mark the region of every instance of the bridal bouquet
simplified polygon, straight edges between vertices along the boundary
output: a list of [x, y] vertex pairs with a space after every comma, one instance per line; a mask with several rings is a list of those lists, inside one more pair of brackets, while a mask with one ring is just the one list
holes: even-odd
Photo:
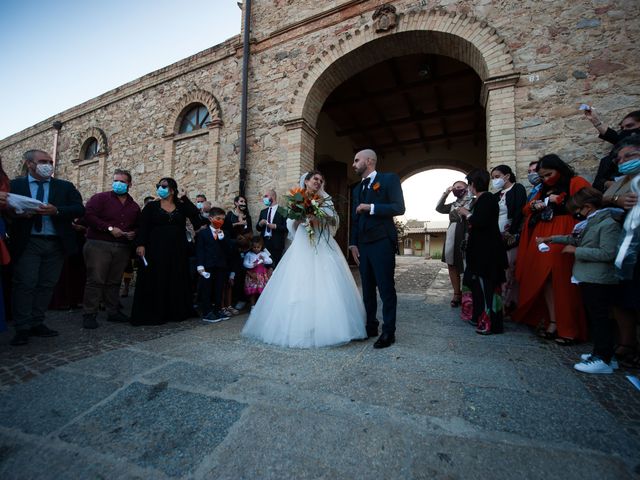
[[287, 204], [287, 218], [303, 222], [303, 224], [310, 240], [313, 242], [315, 233], [313, 226], [308, 217], [315, 217], [321, 220], [328, 216], [326, 210], [322, 208], [326, 199], [318, 194], [314, 194], [307, 192], [304, 188], [296, 187], [290, 190], [285, 196]]

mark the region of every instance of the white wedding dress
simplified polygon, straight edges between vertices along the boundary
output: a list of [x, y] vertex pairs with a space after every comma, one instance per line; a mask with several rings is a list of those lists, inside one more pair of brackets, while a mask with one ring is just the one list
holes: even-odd
[[314, 242], [310, 240], [303, 224], [293, 231], [293, 220], [288, 220], [287, 225], [293, 237], [293, 241], [277, 266], [251, 313], [242, 331], [241, 335], [267, 343], [288, 347], [307, 348], [344, 344], [354, 339], [366, 338], [365, 311], [361, 297], [343, 254], [332, 235], [336, 227], [315, 231]]

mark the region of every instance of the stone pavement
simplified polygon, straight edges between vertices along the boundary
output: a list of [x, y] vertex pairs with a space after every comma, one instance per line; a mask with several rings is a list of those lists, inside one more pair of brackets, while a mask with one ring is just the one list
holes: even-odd
[[[331, 348], [310, 350], [284, 349], [248, 341], [238, 336], [246, 316], [209, 326], [194, 320], [177, 325], [135, 329], [126, 325], [105, 325], [93, 332], [81, 331], [79, 314], [54, 315], [52, 326], [65, 326], [64, 335], [55, 339], [36, 339], [24, 351], [6, 347], [7, 335], [1, 335], [0, 362], [8, 379], [0, 391], [0, 479], [128, 478], [231, 478], [376, 478], [508, 478], [617, 479], [632, 478], [640, 472], [638, 419], [619, 413], [640, 411], [637, 404], [639, 395], [620, 372], [601, 380], [572, 371], [568, 361], [589, 347], [567, 350], [542, 342], [521, 326], [508, 324], [506, 334], [481, 338], [450, 309], [446, 275], [439, 262], [400, 258], [398, 272], [400, 288], [398, 342], [389, 349], [373, 350], [372, 340]], [[425, 281], [427, 296], [404, 287]], [[618, 409], [611, 409], [599, 391], [612, 395]], [[16, 364], [27, 374], [15, 374]]]

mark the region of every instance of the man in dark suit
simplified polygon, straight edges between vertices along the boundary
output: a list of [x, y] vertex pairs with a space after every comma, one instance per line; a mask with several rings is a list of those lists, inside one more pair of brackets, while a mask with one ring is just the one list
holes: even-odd
[[256, 227], [263, 239], [264, 245], [271, 255], [274, 267], [278, 264], [284, 252], [285, 240], [287, 235], [286, 218], [281, 211], [277, 203], [277, 193], [273, 190], [268, 190], [263, 197], [263, 202], [267, 208], [262, 210]]
[[353, 168], [362, 180], [352, 191], [352, 222], [349, 248], [359, 268], [361, 277], [364, 303], [366, 311], [366, 328], [368, 337], [378, 336], [378, 331], [376, 286], [383, 303], [383, 320], [382, 333], [375, 343], [373, 348], [386, 348], [395, 342], [395, 332], [397, 300], [394, 277], [397, 246], [397, 232], [394, 221], [395, 216], [402, 215], [405, 211], [404, 199], [399, 177], [390, 173], [378, 173], [376, 169], [377, 157], [374, 151], [369, 149], [358, 152], [354, 157]]
[[10, 193], [34, 198], [44, 203], [35, 212], [21, 215], [15, 215], [10, 226], [10, 249], [13, 263], [12, 288], [12, 302], [13, 316], [16, 333], [10, 345], [26, 345], [30, 336], [47, 337], [57, 336], [58, 332], [50, 329], [44, 325], [45, 314], [63, 265], [64, 257], [77, 251], [76, 236], [71, 226], [73, 219], [83, 216], [84, 212], [81, 195], [71, 182], [53, 178], [53, 160], [49, 154], [40, 150], [28, 150], [23, 156], [28, 172], [27, 176], [14, 179], [10, 183]]

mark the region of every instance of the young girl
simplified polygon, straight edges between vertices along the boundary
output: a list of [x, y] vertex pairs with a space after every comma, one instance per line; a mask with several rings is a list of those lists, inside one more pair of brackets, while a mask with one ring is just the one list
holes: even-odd
[[270, 272], [266, 266], [273, 263], [268, 250], [264, 249], [263, 242], [261, 237], [254, 237], [251, 241], [251, 250], [245, 254], [243, 265], [247, 269], [245, 283], [245, 294], [250, 298], [251, 306], [255, 305], [257, 299], [264, 289], [270, 276]]
[[572, 235], [558, 235], [536, 238], [536, 243], [557, 243], [566, 245], [562, 250], [563, 254], [574, 256], [572, 283], [578, 283], [581, 290], [584, 307], [591, 324], [594, 345], [592, 354], [582, 354], [582, 361], [574, 365], [575, 370], [587, 373], [612, 373], [615, 366], [613, 359], [614, 346], [613, 327], [609, 314], [612, 301], [615, 297], [618, 283], [613, 262], [617, 253], [617, 245], [621, 230], [621, 224], [614, 219], [617, 209], [602, 208], [602, 193], [592, 187], [585, 187], [578, 191], [567, 203], [567, 209], [573, 213], [576, 218], [584, 220], [575, 225]]

